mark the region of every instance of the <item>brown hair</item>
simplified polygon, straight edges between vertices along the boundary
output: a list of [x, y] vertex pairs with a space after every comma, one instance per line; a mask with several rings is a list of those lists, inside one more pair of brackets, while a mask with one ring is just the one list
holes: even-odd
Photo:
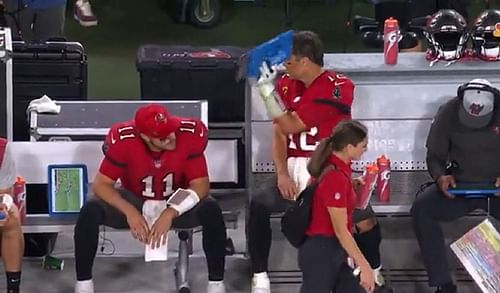
[[311, 31], [299, 31], [294, 33], [293, 37], [293, 41], [292, 54], [298, 57], [306, 57], [310, 59], [314, 63], [320, 66], [323, 66], [323, 46], [322, 42], [317, 34]]
[[343, 120], [333, 128], [331, 136], [328, 138], [324, 138], [316, 148], [312, 155], [307, 167], [310, 174], [314, 177], [319, 177], [321, 174], [332, 151], [342, 151], [347, 145], [351, 145], [355, 146], [362, 142], [367, 136], [367, 128], [357, 120]]

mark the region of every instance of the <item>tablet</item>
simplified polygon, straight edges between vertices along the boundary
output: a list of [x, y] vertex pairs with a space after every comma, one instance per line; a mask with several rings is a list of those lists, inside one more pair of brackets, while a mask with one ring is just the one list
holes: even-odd
[[450, 193], [456, 196], [461, 196], [470, 198], [485, 197], [496, 196], [494, 195], [500, 193], [500, 188], [495, 186], [495, 182], [458, 182], [455, 188], [447, 189]]
[[71, 215], [78, 214], [86, 199], [88, 184], [87, 170], [85, 165], [77, 164], [70, 164], [66, 165], [48, 165], [48, 191], [49, 215]]

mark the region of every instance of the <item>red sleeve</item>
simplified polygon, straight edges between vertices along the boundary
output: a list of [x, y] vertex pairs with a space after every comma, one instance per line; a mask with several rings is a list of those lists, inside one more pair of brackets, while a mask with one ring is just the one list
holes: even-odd
[[[204, 153], [208, 143], [208, 130], [204, 123], [198, 120], [182, 121], [180, 130], [184, 139], [186, 139], [187, 145], [189, 148], [189, 152], [187, 161], [184, 167], [184, 173], [187, 182], [197, 178], [208, 177], [208, 170], [206, 160]], [[194, 125], [194, 131], [189, 129], [187, 126], [189, 124]], [[187, 125], [186, 126], [186, 131], [182, 131], [183, 125]]]
[[326, 80], [315, 88], [311, 88], [310, 90], [315, 90], [314, 97], [310, 103], [304, 104], [295, 111], [307, 128], [311, 128], [317, 126], [328, 119], [332, 119], [332, 115], [343, 116], [342, 119], [350, 118], [350, 112], [353, 100], [354, 89], [354, 85], [350, 79], [337, 76], [335, 79], [330, 81]]
[[108, 177], [115, 180], [123, 176], [127, 165], [127, 160], [128, 154], [126, 145], [129, 138], [135, 138], [135, 129], [131, 126], [125, 126], [123, 127], [115, 126], [110, 129], [103, 144], [102, 149], [104, 156], [99, 169], [99, 172]]
[[349, 195], [347, 186], [346, 177], [341, 171], [336, 170], [330, 171], [324, 175], [319, 184], [316, 193], [327, 207], [347, 208], [347, 199]]

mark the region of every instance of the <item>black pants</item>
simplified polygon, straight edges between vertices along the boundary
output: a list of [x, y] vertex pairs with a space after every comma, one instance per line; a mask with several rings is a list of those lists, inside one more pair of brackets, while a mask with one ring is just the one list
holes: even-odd
[[[466, 215], [476, 209], [488, 210], [488, 199], [469, 199], [459, 198], [449, 199], [442, 194], [436, 185], [432, 185], [416, 198], [411, 209], [414, 227], [421, 252], [423, 256], [423, 260], [429, 276], [429, 282], [430, 286], [439, 286], [452, 281], [447, 260], [447, 254], [448, 250], [446, 246], [444, 237], [440, 222], [450, 222]], [[496, 219], [500, 219], [500, 197], [495, 197], [490, 200], [490, 212]]]
[[[75, 228], [74, 236], [75, 256], [77, 280], [87, 280], [92, 278], [92, 269], [98, 245], [99, 230], [99, 226], [103, 225], [118, 229], [129, 229], [125, 215], [113, 207], [98, 198], [92, 197], [81, 209]], [[224, 276], [226, 235], [226, 230], [222, 212], [215, 200], [208, 198], [201, 202], [191, 210], [174, 220], [173, 227], [187, 228], [201, 225], [203, 229], [203, 247], [207, 260], [209, 280], [216, 281], [222, 280]], [[125, 190], [119, 190], [121, 196], [135, 207], [142, 213], [142, 207], [144, 200]]]
[[299, 267], [303, 274], [303, 282], [301, 288], [300, 293], [359, 293], [365, 293], [365, 290], [361, 287], [358, 279], [353, 274], [353, 270], [347, 265], [347, 254], [340, 244], [337, 238], [331, 238], [320, 236], [315, 236], [307, 239], [304, 244], [300, 247], [298, 257]]
[[[262, 183], [252, 196], [249, 213], [248, 228], [248, 243], [253, 273], [267, 272], [271, 245], [272, 233], [270, 221], [270, 216], [272, 212], [283, 212], [292, 203], [284, 199], [281, 195], [277, 187], [277, 180], [274, 175], [272, 178]], [[370, 206], [365, 210], [354, 210], [353, 221], [356, 223], [371, 217], [376, 217]]]

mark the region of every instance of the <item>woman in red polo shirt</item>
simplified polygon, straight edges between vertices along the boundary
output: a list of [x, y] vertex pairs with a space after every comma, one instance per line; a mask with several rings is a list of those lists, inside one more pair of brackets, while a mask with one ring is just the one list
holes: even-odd
[[[312, 156], [308, 165], [308, 170], [313, 177], [320, 178], [313, 198], [310, 224], [306, 232], [308, 240], [300, 247], [298, 259], [299, 266], [303, 273], [303, 282], [300, 293], [351, 293], [372, 292], [374, 288], [374, 272], [358, 247], [351, 233], [353, 227], [352, 214], [355, 207], [356, 197], [351, 178], [351, 171], [350, 164], [351, 160], [358, 160], [366, 150], [367, 142], [367, 128], [355, 120], [346, 120], [338, 124], [333, 130], [331, 137], [324, 139], [318, 146]], [[360, 269], [360, 281], [353, 275], [353, 271], [346, 262], [349, 255]]]

